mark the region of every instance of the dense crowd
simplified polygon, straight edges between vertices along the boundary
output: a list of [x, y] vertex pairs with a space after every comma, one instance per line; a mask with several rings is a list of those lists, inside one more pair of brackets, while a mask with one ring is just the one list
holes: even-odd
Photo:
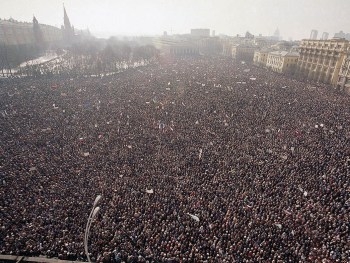
[[245, 64], [239, 64], [224, 58], [198, 58], [165, 61], [103, 77], [84, 77], [28, 78], [0, 81], [0, 118], [1, 122], [0, 159], [0, 254], [8, 254], [55, 257], [73, 260], [86, 260], [83, 243], [85, 226], [95, 197], [101, 193], [100, 210], [91, 228], [89, 250], [94, 261], [107, 262], [350, 262], [350, 109], [350, 97], [334, 92], [330, 87], [319, 85], [314, 86]]

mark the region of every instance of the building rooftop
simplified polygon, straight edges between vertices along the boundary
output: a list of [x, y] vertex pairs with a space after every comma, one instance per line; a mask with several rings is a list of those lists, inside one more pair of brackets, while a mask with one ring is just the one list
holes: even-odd
[[304, 42], [306, 41], [315, 42], [349, 42], [348, 40], [344, 38], [340, 38], [334, 37], [335, 38], [325, 40], [321, 39], [305, 39], [301, 40]]
[[299, 57], [299, 54], [296, 52], [279, 51], [278, 51], [269, 52], [272, 53], [270, 54], [282, 56], [285, 57]]
[[0, 23], [0, 27], [1, 25], [6, 26], [13, 25], [18, 26], [27, 27], [31, 27], [34, 25], [30, 22], [20, 22], [16, 20], [12, 19], [8, 20], [2, 20], [1, 18]]
[[[31, 22], [22, 22], [12, 19], [6, 20], [0, 19], [0, 26], [13, 26], [27, 28], [31, 28], [33, 27], [33, 23]], [[56, 27], [51, 25], [43, 24], [39, 23], [40, 26], [43, 27], [56, 29], [60, 29]]]

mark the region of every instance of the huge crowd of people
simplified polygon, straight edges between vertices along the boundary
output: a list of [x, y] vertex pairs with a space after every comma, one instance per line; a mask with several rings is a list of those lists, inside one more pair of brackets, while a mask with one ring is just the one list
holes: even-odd
[[72, 260], [86, 260], [83, 243], [85, 226], [96, 195], [101, 195], [100, 210], [92, 224], [88, 247], [93, 261], [106, 262], [350, 262], [350, 110], [350, 97], [336, 92], [324, 85], [312, 85], [245, 64], [222, 58], [185, 58], [154, 63], [108, 76], [87, 77], [25, 78], [0, 81], [0, 117], [1, 121], [0, 160], [0, 254], [7, 254], [54, 257]]

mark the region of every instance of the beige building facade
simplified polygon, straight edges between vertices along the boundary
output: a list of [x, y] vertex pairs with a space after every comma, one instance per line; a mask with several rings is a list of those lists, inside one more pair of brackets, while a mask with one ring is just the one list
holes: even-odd
[[258, 50], [254, 52], [254, 56], [253, 61], [254, 65], [259, 66], [266, 67], [267, 63], [268, 54], [270, 51], [266, 49], [262, 49], [264, 50]]
[[347, 55], [346, 56], [343, 60], [343, 61], [339, 74], [337, 83], [337, 87], [345, 92], [349, 95], [350, 95], [350, 47], [348, 47]]
[[35, 42], [35, 40], [33, 32], [33, 27], [32, 23], [27, 23], [19, 22], [12, 20], [1, 20], [0, 23], [0, 43], [7, 45], [16, 45], [31, 44]]
[[231, 40], [229, 39], [223, 39], [221, 40], [222, 50], [222, 54], [227, 57], [232, 57], [232, 51], [233, 45]]
[[256, 47], [251, 45], [244, 44], [240, 44], [232, 47], [232, 58], [237, 60], [238, 61], [253, 62], [254, 54]]
[[[30, 44], [35, 44], [35, 39], [33, 31], [33, 23], [20, 22], [13, 20], [0, 20], [0, 43], [4, 45], [11, 46], [23, 45]], [[58, 42], [62, 40], [62, 33], [60, 29], [49, 25], [40, 24], [40, 30], [42, 31], [43, 39], [46, 43]]]
[[195, 41], [184, 38], [165, 37], [161, 37], [159, 38], [155, 38], [152, 43], [160, 52], [161, 55], [167, 57], [188, 56], [194, 56], [199, 55], [199, 48]]
[[278, 73], [289, 74], [294, 74], [296, 67], [296, 66], [298, 62], [299, 54], [294, 52], [280, 51], [273, 51], [268, 53], [266, 67]]
[[343, 61], [346, 56], [346, 51], [349, 46], [349, 41], [342, 39], [332, 39], [328, 40], [302, 40], [299, 49], [300, 56], [296, 72], [297, 76], [306, 79], [316, 82], [322, 82], [328, 84], [337, 85], [339, 74]]

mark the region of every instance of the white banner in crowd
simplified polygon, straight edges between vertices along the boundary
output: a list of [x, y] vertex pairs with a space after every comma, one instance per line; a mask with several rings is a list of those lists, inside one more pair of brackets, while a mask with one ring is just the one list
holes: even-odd
[[188, 213], [187, 213], [191, 218], [198, 222], [200, 221], [198, 216]]
[[276, 224], [274, 225], [280, 229], [282, 228], [282, 225], [278, 223], [274, 223]]

